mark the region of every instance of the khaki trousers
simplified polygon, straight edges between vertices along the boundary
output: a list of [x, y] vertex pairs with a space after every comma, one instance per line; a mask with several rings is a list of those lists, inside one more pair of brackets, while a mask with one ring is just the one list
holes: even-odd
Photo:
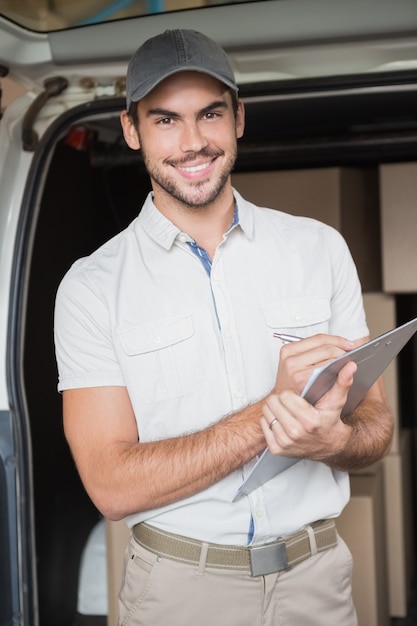
[[337, 546], [315, 555], [286, 571], [259, 577], [254, 577], [237, 571], [208, 568], [180, 563], [160, 557], [144, 549], [131, 537], [127, 550], [125, 576], [119, 596], [119, 626], [358, 626], [351, 595], [352, 557], [343, 540], [339, 537]]

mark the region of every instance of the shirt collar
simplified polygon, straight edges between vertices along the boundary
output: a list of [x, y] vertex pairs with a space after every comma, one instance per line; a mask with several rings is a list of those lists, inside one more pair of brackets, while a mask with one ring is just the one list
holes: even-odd
[[[151, 238], [165, 249], [169, 250], [178, 236], [182, 234], [180, 230], [155, 207], [153, 200], [153, 194], [151, 191], [147, 197], [139, 215], [138, 222]], [[250, 240], [253, 235], [253, 205], [245, 201], [237, 191], [233, 188], [236, 206], [233, 222], [227, 232], [238, 226]]]

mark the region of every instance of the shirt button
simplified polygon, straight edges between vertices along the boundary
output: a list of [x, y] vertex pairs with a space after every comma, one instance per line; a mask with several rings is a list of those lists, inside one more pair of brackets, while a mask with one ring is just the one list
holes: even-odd
[[161, 342], [161, 338], [160, 336], [156, 336], [154, 339], [155, 344], [160, 344]]
[[234, 395], [235, 395], [236, 398], [242, 398], [244, 394], [243, 393], [242, 389], [237, 389]]
[[187, 237], [184, 233], [180, 233], [178, 236], [178, 240], [184, 243], [187, 241]]
[[255, 513], [256, 517], [260, 517], [259, 518], [263, 517], [264, 513], [263, 509], [257, 508], [259, 509], [256, 509]]
[[299, 314], [297, 314], [296, 316], [295, 314], [295, 319], [297, 322], [301, 322], [303, 319], [303, 315]]

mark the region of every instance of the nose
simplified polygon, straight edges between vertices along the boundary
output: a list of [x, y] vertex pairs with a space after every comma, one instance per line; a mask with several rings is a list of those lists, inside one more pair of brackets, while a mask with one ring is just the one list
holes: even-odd
[[198, 152], [207, 146], [207, 140], [204, 135], [197, 121], [189, 121], [184, 124], [181, 135], [180, 144], [180, 149], [184, 152]]

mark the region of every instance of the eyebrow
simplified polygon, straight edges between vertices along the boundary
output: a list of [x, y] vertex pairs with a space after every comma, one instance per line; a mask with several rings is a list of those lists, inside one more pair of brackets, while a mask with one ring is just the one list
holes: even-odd
[[[182, 117], [179, 113], [167, 109], [159, 108], [153, 108], [146, 112], [147, 117], [157, 116], [168, 117]], [[222, 100], [211, 103], [199, 111], [199, 115], [203, 115], [217, 109], [227, 109], [228, 106], [226, 102]]]

